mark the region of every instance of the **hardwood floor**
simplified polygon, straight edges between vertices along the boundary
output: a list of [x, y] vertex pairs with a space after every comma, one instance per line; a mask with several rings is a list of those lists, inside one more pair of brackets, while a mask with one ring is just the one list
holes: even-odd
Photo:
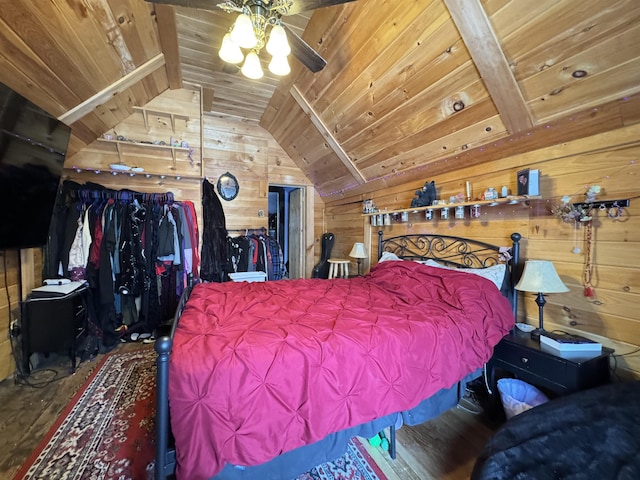
[[[496, 424], [483, 415], [475, 415], [455, 407], [435, 419], [415, 427], [403, 426], [397, 433], [397, 460], [391, 460], [388, 454], [379, 447], [373, 448], [365, 441], [367, 449], [390, 480], [468, 480], [476, 458], [488, 438], [495, 430]], [[66, 357], [56, 356], [47, 361], [45, 367], [51, 369], [34, 372], [29, 378], [30, 382], [44, 384], [37, 387], [15, 384], [13, 379], [8, 379], [0, 383], [0, 478], [11, 479], [48, 431], [70, 400], [89, 377], [102, 358], [101, 354], [94, 360], [81, 363], [74, 375], [68, 375], [69, 362]], [[117, 348], [121, 351], [140, 348], [140, 344], [122, 344]], [[57, 379], [47, 384], [53, 377], [55, 371], [58, 375]]]
[[369, 452], [390, 480], [468, 480], [477, 457], [486, 442], [496, 429], [496, 425], [482, 415], [475, 415], [458, 408], [453, 408], [435, 419], [417, 426], [403, 426], [397, 433], [397, 458], [393, 461], [386, 451], [366, 445]]

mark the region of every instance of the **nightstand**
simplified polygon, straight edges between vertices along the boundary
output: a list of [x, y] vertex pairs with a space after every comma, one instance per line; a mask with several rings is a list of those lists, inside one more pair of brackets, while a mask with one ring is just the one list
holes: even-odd
[[22, 341], [23, 369], [26, 374], [30, 374], [30, 355], [36, 352], [43, 353], [50, 353], [66, 351], [69, 355], [71, 362], [71, 372], [75, 372], [77, 347], [80, 342], [81, 337], [86, 336], [87, 311], [85, 307], [85, 297], [87, 290], [86, 284], [74, 285], [81, 282], [73, 282], [69, 288], [74, 290], [65, 291], [59, 293], [46, 291], [57, 287], [42, 287], [34, 289], [22, 306]]
[[493, 356], [487, 365], [488, 380], [494, 392], [497, 392], [496, 383], [496, 377], [499, 371], [507, 372], [526, 382], [545, 390], [559, 395], [563, 395], [604, 384], [609, 382], [609, 357], [615, 350], [603, 347], [600, 355], [588, 358], [563, 358], [542, 350], [539, 342], [531, 339], [530, 334], [515, 330], [504, 337], [495, 348]]

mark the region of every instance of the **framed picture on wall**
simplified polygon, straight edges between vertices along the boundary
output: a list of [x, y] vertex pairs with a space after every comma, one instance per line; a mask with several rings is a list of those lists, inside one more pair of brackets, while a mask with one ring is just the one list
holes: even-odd
[[540, 179], [539, 170], [532, 170], [527, 168], [517, 172], [517, 195], [536, 196], [540, 195], [540, 187], [539, 183]]

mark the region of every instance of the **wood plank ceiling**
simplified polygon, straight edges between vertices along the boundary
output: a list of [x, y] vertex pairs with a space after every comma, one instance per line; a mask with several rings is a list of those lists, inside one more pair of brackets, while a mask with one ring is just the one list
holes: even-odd
[[[0, 81], [73, 126], [72, 153], [117, 124], [168, 87], [176, 88], [185, 82], [203, 86], [205, 109], [213, 114], [237, 116], [266, 128], [327, 199], [368, 191], [414, 178], [430, 178], [434, 172], [487, 159], [482, 148], [574, 117], [587, 118], [594, 108], [630, 98], [633, 106], [640, 90], [640, 3], [636, 0], [538, 0], [409, 0], [401, 1], [362, 0], [283, 18], [329, 62], [325, 69], [314, 75], [292, 59], [292, 73], [281, 80], [268, 74], [259, 82], [225, 72], [216, 52], [234, 17], [222, 11], [155, 5], [139, 0], [0, 1]], [[550, 130], [549, 139], [563, 139]]]
[[[301, 70], [280, 83], [261, 122], [314, 183], [322, 196], [330, 197], [363, 192], [412, 178], [429, 178], [440, 169], [452, 169], [481, 158], [481, 149], [514, 135], [640, 91], [640, 3], [631, 1], [544, 0], [532, 3], [519, 0], [420, 0], [400, 2], [357, 2], [314, 13], [306, 31], [330, 32], [314, 38], [329, 65], [316, 76]], [[347, 154], [358, 174], [344, 166], [317, 124], [319, 120]], [[308, 105], [304, 107], [291, 92], [294, 85]], [[317, 119], [314, 124], [308, 113], [310, 108]]]

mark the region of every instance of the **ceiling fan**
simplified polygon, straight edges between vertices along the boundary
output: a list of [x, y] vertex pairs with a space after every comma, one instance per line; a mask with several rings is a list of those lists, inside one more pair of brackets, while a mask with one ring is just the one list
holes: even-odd
[[[236, 65], [244, 60], [245, 64], [242, 70], [245, 75], [256, 79], [245, 68], [246, 64], [256, 62], [261, 77], [262, 74], [257, 53], [266, 44], [267, 50], [274, 56], [269, 68], [274, 74], [283, 75], [290, 71], [285, 57], [289, 52], [301, 62], [306, 68], [315, 73], [323, 69], [326, 65], [326, 61], [298, 35], [280, 21], [281, 17], [329, 6], [350, 2], [356, 0], [227, 0], [217, 3], [213, 0], [145, 0], [152, 3], [163, 4], [211, 10], [219, 8], [229, 13], [238, 13], [239, 16], [233, 29], [226, 35], [221, 48], [227, 52], [225, 43], [232, 39], [236, 25], [249, 18], [251, 22], [249, 29], [255, 31], [256, 45], [252, 47], [239, 46], [250, 50], [245, 59], [238, 46], [231, 42], [232, 51], [231, 57], [220, 54], [232, 69], [225, 68], [225, 72], [240, 69]], [[271, 43], [276, 44], [275, 40], [286, 48], [287, 53], [283, 55], [272, 53]], [[270, 42], [266, 42], [266, 28], [271, 27]], [[281, 62], [272, 68], [276, 61]]]

